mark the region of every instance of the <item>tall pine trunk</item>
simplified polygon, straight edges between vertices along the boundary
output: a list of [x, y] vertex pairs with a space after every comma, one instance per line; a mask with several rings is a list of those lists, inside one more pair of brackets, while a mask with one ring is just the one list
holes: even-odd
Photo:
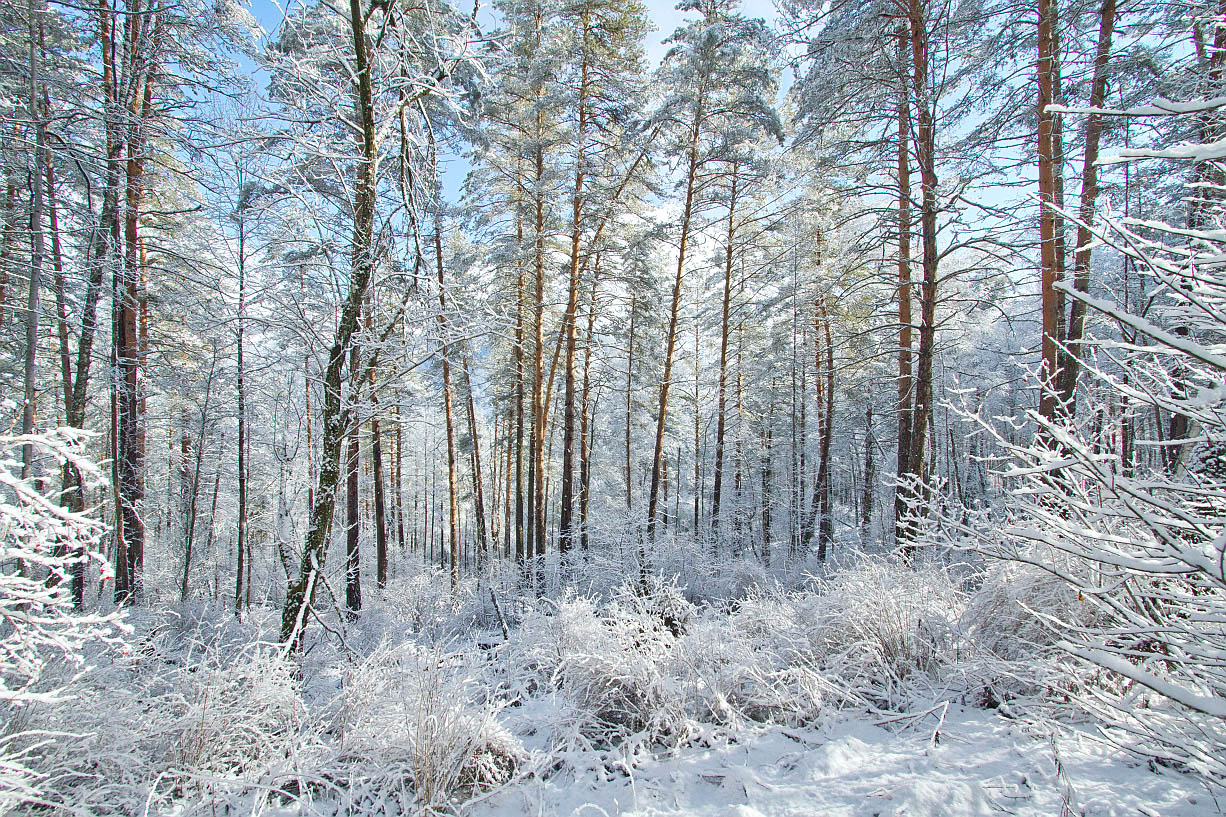
[[[373, 473], [373, 492], [375, 511], [376, 555], [376, 587], [381, 590], [386, 587], [388, 575], [388, 528], [386, 514], [386, 502], [382, 444], [376, 376], [376, 369], [373, 365], [369, 368], [368, 380], [371, 410], [370, 431], [372, 440], [370, 454]], [[373, 316], [368, 305], [366, 316], [366, 328], [373, 331]]]
[[237, 540], [238, 551], [235, 605], [236, 615], [242, 608], [245, 566], [244, 562], [248, 533], [248, 497], [246, 403], [244, 358], [244, 332], [246, 288], [245, 255], [245, 216], [240, 209], [238, 221], [239, 238], [238, 249], [238, 273], [237, 358], [236, 394], [237, 402], [237, 436], [238, 496], [239, 502]]
[[573, 539], [576, 382], [575, 374], [576, 326], [580, 280], [580, 249], [583, 225], [585, 166], [585, 145], [588, 116], [590, 15], [586, 10], [581, 12], [582, 40], [580, 60], [580, 82], [577, 97], [576, 157], [574, 189], [572, 199], [572, 227], [567, 302], [562, 329], [565, 334], [563, 433], [563, 453], [560, 495], [559, 528], [559, 551], [564, 554], [570, 549]]
[[[922, 0], [909, 0], [909, 11], [914, 93], [916, 105], [916, 161], [920, 170], [922, 190], [920, 220], [922, 245], [919, 346], [917, 352], [911, 431], [910, 449], [907, 459], [907, 471], [903, 478], [908, 485], [911, 500], [918, 501], [920, 497], [913, 487], [922, 478], [926, 451], [925, 446], [932, 410], [932, 376], [935, 347], [935, 312], [937, 293], [937, 270], [938, 264], [935, 153], [935, 124], [933, 120], [933, 106], [928, 85], [928, 35]], [[904, 555], [909, 558], [915, 531], [913, 523], [907, 522], [898, 529]]]
[[1059, 294], [1055, 287], [1060, 278], [1060, 255], [1057, 240], [1058, 220], [1054, 209], [1057, 204], [1057, 183], [1055, 121], [1049, 106], [1053, 104], [1057, 89], [1054, 81], [1056, 60], [1055, 45], [1057, 18], [1056, 0], [1038, 0], [1038, 60], [1037, 64], [1040, 261], [1040, 273], [1042, 326], [1039, 411], [1041, 416], [1050, 421], [1055, 419], [1059, 406], [1057, 386], [1060, 310]]
[[351, 421], [352, 407], [341, 407], [341, 374], [348, 348], [360, 318], [360, 312], [374, 270], [373, 233], [376, 199], [376, 141], [373, 100], [361, 0], [349, 0], [350, 26], [354, 44], [354, 74], [357, 80], [355, 106], [361, 129], [360, 156], [356, 166], [356, 181], [354, 193], [354, 227], [349, 291], [336, 328], [323, 381], [324, 392], [321, 410], [322, 436], [319, 470], [299, 575], [289, 586], [282, 618], [281, 635], [294, 651], [300, 648], [306, 609], [313, 601], [317, 572], [323, 569], [339, 480], [340, 445], [344, 432]]
[[462, 372], [465, 383], [468, 428], [472, 444], [472, 487], [474, 499], [475, 524], [478, 564], [485, 566], [489, 558], [489, 535], [487, 529], [487, 518], [479, 435], [469, 362], [467, 356], [462, 360]]
[[[697, 178], [699, 139], [704, 118], [705, 80], [699, 90], [699, 100], [691, 126], [687, 160], [686, 191], [682, 215], [678, 257], [671, 301], [662, 376], [659, 389], [654, 448], [649, 488], [646, 537], [649, 541], [654, 539], [660, 494], [668, 404], [685, 265], [694, 211]], [[645, 554], [640, 547], [640, 579], [645, 582], [646, 572]]]
[[908, 509], [908, 486], [905, 481], [910, 472], [909, 460], [912, 434], [912, 321], [910, 269], [911, 203], [909, 141], [911, 137], [909, 80], [906, 69], [910, 65], [909, 52], [910, 38], [906, 24], [899, 27], [899, 60], [902, 73], [898, 109], [898, 309], [899, 335], [897, 401], [898, 434], [896, 472], [898, 483], [895, 496], [895, 515], [896, 539], [905, 544], [905, 536], [898, 535], [905, 532], [904, 516]]
[[[347, 479], [346, 500], [346, 605], [348, 613], [352, 618], [362, 607], [361, 588], [360, 529], [359, 502], [359, 465], [360, 453], [358, 411], [354, 406], [347, 431], [346, 475]], [[356, 402], [359, 383], [358, 374], [361, 362], [359, 344], [353, 343], [350, 348], [349, 360], [350, 402]], [[240, 549], [240, 566], [242, 558]]]
[[[1102, 114], [1090, 113], [1087, 117], [1085, 127], [1085, 144], [1080, 197], [1079, 222], [1074, 256], [1073, 285], [1076, 291], [1084, 293], [1089, 291], [1092, 232], [1098, 190], [1097, 165], [1102, 127]], [[1075, 392], [1079, 373], [1081, 344], [1084, 334], [1086, 307], [1084, 301], [1072, 297], [1066, 331], [1068, 351], [1063, 357], [1059, 377], [1059, 394], [1061, 402], [1072, 415], [1075, 406]], [[1116, 0], [1103, 0], [1089, 106], [1092, 110], [1104, 107], [1107, 88], [1107, 77], [1116, 12]]]
[[731, 302], [736, 205], [738, 188], [738, 165], [734, 162], [732, 167], [728, 208], [724, 260], [723, 293], [721, 317], [721, 334], [718, 379], [715, 456], [713, 474], [713, 487], [710, 523], [717, 540], [720, 533], [721, 521], [720, 517], [725, 439], [726, 392], [729, 321]]

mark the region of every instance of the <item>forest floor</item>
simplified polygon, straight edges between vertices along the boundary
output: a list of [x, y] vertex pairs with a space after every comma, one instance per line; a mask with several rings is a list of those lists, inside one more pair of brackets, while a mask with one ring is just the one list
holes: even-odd
[[556, 815], [560, 817], [608, 817], [615, 814], [657, 817], [972, 817], [980, 815], [1115, 817], [1189, 817], [1221, 813], [1220, 804], [1191, 778], [1126, 755], [1084, 735], [1065, 731], [1055, 740], [1038, 727], [991, 712], [956, 705], [888, 723], [847, 715], [817, 728], [763, 727], [745, 731], [715, 745], [688, 747], [608, 772], [596, 769], [563, 771], [543, 778], [531, 777], [503, 788], [468, 812], [477, 817], [508, 815]]
[[514, 572], [452, 589], [445, 573], [424, 569], [370, 595], [360, 615], [345, 615], [322, 595], [300, 656], [278, 643], [278, 605], [253, 605], [238, 621], [229, 605], [199, 602], [133, 610], [125, 637], [93, 650], [84, 666], [66, 667], [66, 696], [26, 709], [11, 746], [54, 814], [327, 816], [462, 815], [466, 817], [775, 817], [970, 817], [999, 814], [1062, 817], [1195, 817], [1221, 813], [1221, 792], [1208, 790], [1198, 775], [1146, 761], [1147, 747], [1110, 748], [1077, 705], [1079, 690], [1107, 689], [1101, 676], [1062, 657], [1030, 610], [1045, 609], [1077, 621], [1081, 601], [1042, 572], [1007, 566], [967, 579], [956, 565], [905, 566], [867, 559], [787, 585], [744, 581], [748, 568], [697, 570], [691, 582], [653, 577], [646, 589], [613, 570], [602, 585], [591, 565], [584, 593], [563, 582], [536, 593]]

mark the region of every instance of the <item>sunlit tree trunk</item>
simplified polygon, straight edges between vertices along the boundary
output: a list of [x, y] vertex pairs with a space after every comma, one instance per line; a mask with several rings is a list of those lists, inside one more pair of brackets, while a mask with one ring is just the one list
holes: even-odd
[[[654, 539], [662, 474], [664, 441], [669, 396], [685, 265], [694, 211], [698, 164], [699, 139], [704, 118], [705, 87], [699, 89], [699, 102], [691, 124], [687, 158], [686, 191], [682, 214], [677, 264], [671, 300], [662, 375], [658, 399], [654, 449], [649, 489], [646, 536], [648, 540]], [[645, 553], [640, 553], [640, 568], [645, 578]]]
[[910, 39], [907, 25], [900, 25], [898, 34], [900, 70], [904, 70], [900, 82], [898, 109], [898, 309], [899, 335], [897, 401], [898, 437], [896, 471], [898, 482], [895, 498], [895, 518], [896, 532], [904, 532], [904, 516], [908, 507], [907, 485], [905, 481], [910, 472], [909, 460], [912, 434], [912, 323], [910, 270], [911, 202], [909, 141], [911, 136], [909, 80], [905, 69], [910, 63], [909, 51]]
[[[914, 387], [914, 400], [911, 424], [911, 441], [906, 480], [917, 481], [922, 475], [926, 452], [926, 433], [932, 414], [932, 379], [935, 344], [938, 252], [937, 243], [937, 214], [935, 156], [935, 123], [928, 74], [928, 33], [922, 0], [909, 0], [910, 33], [916, 117], [915, 158], [920, 170], [922, 190], [920, 218], [922, 246], [922, 279], [920, 291], [920, 323]], [[904, 556], [910, 557], [914, 528], [908, 524], [899, 529]]]
[[560, 495], [559, 528], [559, 551], [564, 554], [570, 549], [573, 537], [576, 382], [575, 373], [576, 327], [580, 280], [580, 248], [583, 226], [583, 217], [589, 84], [589, 43], [591, 27], [588, 11], [584, 10], [580, 15], [582, 44], [580, 48], [579, 86], [577, 95], [576, 156], [574, 189], [572, 199], [572, 229], [569, 268], [567, 305], [563, 318], [562, 330], [565, 334], [563, 433], [563, 452]]
[[[347, 430], [346, 477], [347, 481], [346, 498], [346, 569], [345, 573], [346, 603], [348, 613], [352, 618], [362, 607], [361, 582], [359, 492], [360, 426], [355, 405], [351, 410], [349, 426]], [[349, 357], [350, 405], [356, 402], [359, 383], [358, 373], [361, 363], [359, 344], [351, 343]], [[242, 558], [240, 550], [240, 565]]]
[[1060, 260], [1057, 239], [1058, 222], [1054, 208], [1057, 204], [1055, 122], [1050, 110], [1056, 91], [1054, 80], [1056, 60], [1055, 45], [1057, 18], [1056, 0], [1038, 0], [1038, 59], [1037, 63], [1040, 260], [1040, 276], [1042, 327], [1039, 413], [1049, 421], [1056, 418], [1059, 401], [1056, 385], [1059, 359], [1058, 346], [1061, 340], [1059, 329], [1060, 316], [1059, 293], [1054, 286], [1060, 279]]
[[313, 601], [317, 572], [323, 569], [338, 486], [341, 440], [351, 420], [352, 407], [341, 407], [341, 375], [350, 341], [358, 326], [361, 310], [374, 270], [373, 233], [376, 199], [376, 141], [373, 99], [361, 0], [349, 0], [349, 22], [354, 45], [355, 107], [361, 129], [360, 154], [356, 167], [351, 272], [348, 295], [343, 305], [329, 353], [323, 383], [323, 404], [321, 408], [322, 437], [319, 470], [299, 575], [289, 586], [282, 618], [281, 636], [295, 651], [300, 647], [305, 610]]
[[[1089, 292], [1092, 231], [1098, 190], [1097, 165], [1102, 127], [1102, 115], [1091, 112], [1086, 118], [1085, 131], [1085, 144], [1080, 196], [1079, 223], [1074, 254], [1073, 285], [1078, 292]], [[1059, 396], [1063, 405], [1072, 413], [1075, 407], [1075, 396], [1080, 364], [1081, 342], [1084, 335], [1086, 309], [1084, 301], [1072, 297], [1066, 331], [1068, 351], [1061, 364]], [[1107, 88], [1107, 77], [1116, 12], [1116, 0], [1104, 0], [1100, 14], [1099, 32], [1089, 104], [1091, 110], [1104, 107]]]
[[731, 305], [733, 259], [735, 231], [735, 217], [738, 187], [738, 165], [734, 162], [731, 170], [724, 257], [723, 295], [721, 317], [721, 333], [718, 378], [717, 399], [716, 434], [713, 474], [713, 487], [710, 523], [717, 540], [720, 532], [721, 522], [720, 517], [725, 437], [727, 362], [730, 311]]

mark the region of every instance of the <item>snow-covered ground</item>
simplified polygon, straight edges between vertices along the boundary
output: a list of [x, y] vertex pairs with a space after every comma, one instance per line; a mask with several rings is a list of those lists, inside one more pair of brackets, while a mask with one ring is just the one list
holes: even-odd
[[830, 579], [693, 600], [691, 588], [663, 580], [536, 595], [510, 579], [499, 585], [467, 583], [454, 594], [445, 575], [424, 572], [393, 584], [353, 620], [334, 611], [311, 629], [303, 654], [293, 655], [277, 642], [279, 611], [274, 605], [253, 608], [238, 622], [227, 604], [132, 611], [127, 637], [91, 648], [86, 664], [63, 666], [65, 697], [16, 711], [0, 756], [17, 764], [1, 781], [14, 796], [41, 798], [48, 814], [311, 817], [426, 815], [557, 817], [843, 817], [1017, 815], [1064, 817], [1191, 817], [1221, 813], [1220, 790], [1205, 788], [1214, 777], [1143, 759], [1160, 751], [1114, 731], [1134, 752], [1106, 746], [1076, 699], [1079, 689], [1113, 689], [1051, 648], [1031, 609], [1077, 611], [1078, 599], [1041, 572], [997, 571], [968, 589], [946, 569], [875, 561], [849, 563]]
[[1218, 814], [1221, 806], [1191, 777], [1150, 765], [1067, 729], [1055, 740], [1041, 730], [993, 712], [954, 706], [886, 723], [845, 716], [813, 728], [760, 727], [708, 747], [689, 747], [612, 770], [561, 770], [547, 776], [530, 775], [490, 795], [471, 807], [473, 817], [512, 815], [689, 817], [964, 817], [993, 814], [1175, 817]]

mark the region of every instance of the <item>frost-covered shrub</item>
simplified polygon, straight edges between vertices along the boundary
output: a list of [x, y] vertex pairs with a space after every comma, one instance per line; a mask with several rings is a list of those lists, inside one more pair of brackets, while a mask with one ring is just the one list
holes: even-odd
[[962, 601], [961, 593], [943, 570], [935, 566], [910, 567], [890, 559], [864, 559], [818, 584], [813, 600], [798, 611], [810, 645], [812, 663], [854, 699], [861, 699], [878, 706], [894, 707], [904, 702], [906, 682], [914, 676], [933, 673], [952, 656], [953, 625]]
[[506, 652], [511, 675], [521, 674], [530, 680], [532, 692], [543, 689], [558, 693], [563, 704], [562, 722], [555, 725], [555, 739], [562, 743], [607, 744], [633, 735], [646, 742], [672, 742], [683, 740], [690, 726], [682, 684], [672, 668], [672, 652], [680, 632], [696, 611], [673, 584], [654, 581], [650, 593], [641, 596], [636, 588], [625, 587], [601, 610], [593, 597], [573, 597], [530, 613]]
[[[1196, 773], [1206, 785], [1220, 790], [1226, 777], [1226, 555], [1226, 313], [1226, 186], [1201, 174], [1187, 193], [1198, 205], [1177, 223], [1120, 221], [1108, 214], [1086, 226], [1098, 241], [1129, 259], [1149, 294], [1142, 311], [1125, 299], [1074, 288], [1064, 290], [1077, 308], [1104, 319], [1088, 321], [1086, 339], [1070, 346], [1069, 372], [1082, 374], [1069, 408], [1005, 419], [962, 410], [1003, 455], [1000, 476], [1008, 490], [991, 528], [966, 531], [982, 554], [1049, 570], [1094, 612], [1088, 617], [1073, 603], [1036, 611], [1080, 677], [1068, 696], [1071, 711], [1092, 713], [1106, 736], [1140, 755]], [[1173, 123], [1164, 133], [1209, 132], [1223, 123], [1221, 105], [1203, 100], [1183, 100], [1165, 110]], [[1124, 157], [1221, 168], [1213, 145], [1161, 143]], [[1122, 408], [1125, 430], [1100, 421]], [[1154, 417], [1154, 423], [1131, 423], [1136, 417]]]
[[297, 790], [297, 767], [317, 746], [292, 664], [276, 647], [253, 644], [237, 649], [226, 639], [204, 644], [174, 630], [145, 629], [154, 617], [148, 617], [124, 646], [98, 651], [90, 658], [95, 667], [73, 681], [73, 699], [45, 709], [31, 726], [52, 737], [33, 755], [35, 771], [47, 782], [43, 797], [47, 803], [89, 814], [131, 814], [174, 810], [179, 814], [218, 813], [232, 806], [248, 811], [288, 787]]
[[397, 625], [415, 633], [424, 633], [437, 638], [445, 638], [468, 630], [479, 617], [480, 599], [474, 598], [478, 590], [475, 580], [462, 582], [459, 592], [452, 592], [442, 570], [424, 566], [422, 570], [404, 578], [394, 580], [388, 588], [363, 616], [367, 626], [378, 625], [372, 619], [384, 614]]
[[[673, 662], [685, 686], [688, 712], [700, 721], [736, 727], [746, 720], [800, 723], [812, 721], [821, 713], [824, 703], [823, 684], [809, 667], [794, 666], [788, 658], [795, 653], [786, 647], [787, 638], [778, 639], [753, 627], [744, 627], [755, 618], [740, 611], [712, 610], [700, 617], [679, 639], [674, 650]], [[753, 612], [763, 612], [763, 605], [750, 607]]]
[[74, 612], [70, 586], [72, 572], [88, 563], [104, 563], [94, 550], [105, 529], [97, 520], [65, 509], [55, 495], [41, 490], [33, 481], [20, 480], [20, 448], [30, 445], [36, 458], [58, 464], [73, 462], [87, 486], [102, 478], [97, 468], [82, 455], [79, 434], [64, 430], [41, 435], [0, 437], [0, 815], [19, 804], [42, 801], [47, 780], [36, 771], [39, 754], [53, 736], [29, 731], [42, 709], [62, 703], [69, 696], [72, 679], [84, 664], [83, 653], [90, 644], [113, 639], [120, 629], [117, 618]]
[[306, 720], [307, 712], [298, 692], [294, 666], [278, 648], [251, 648], [236, 660], [225, 660], [215, 653], [206, 655], [182, 668], [176, 678], [178, 689], [171, 699], [171, 765], [193, 774], [205, 772], [239, 776], [257, 766], [276, 765], [277, 759], [287, 757], [292, 751]]
[[993, 708], [1027, 697], [1037, 704], [1077, 684], [1079, 673], [1062, 661], [1055, 646], [1060, 638], [1046, 616], [1055, 616], [1088, 628], [1100, 623], [1101, 617], [1096, 607], [1088, 602], [1068, 583], [1049, 571], [1025, 563], [994, 561], [977, 577], [977, 587], [969, 593], [959, 622], [960, 644], [958, 670], [972, 702]]
[[451, 801], [503, 784], [512, 776], [523, 757], [522, 745], [493, 719], [499, 705], [490, 698], [478, 701], [473, 676], [463, 656], [452, 656], [439, 651], [404, 646], [381, 648], [346, 673], [336, 711], [331, 719], [331, 738], [336, 741], [334, 756], [320, 772], [330, 778], [347, 810], [366, 808], [379, 803], [392, 804], [403, 813], [444, 808]]

